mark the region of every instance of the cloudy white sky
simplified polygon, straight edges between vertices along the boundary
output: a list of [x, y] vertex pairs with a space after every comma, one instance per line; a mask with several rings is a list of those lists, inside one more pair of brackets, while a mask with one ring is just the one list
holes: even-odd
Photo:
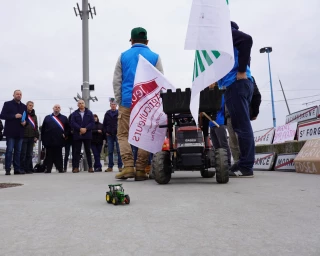
[[[77, 1], [63, 0], [35, 0], [31, 1], [21, 0], [13, 0], [2, 3], [2, 14], [0, 18], [1, 37], [0, 42], [0, 74], [1, 78], [0, 103], [1, 109], [4, 101], [10, 100], [14, 89], [21, 89], [23, 93], [23, 102], [34, 100], [37, 115], [42, 118], [51, 113], [53, 104], [59, 103], [62, 108], [62, 113], [68, 115], [70, 107], [76, 108], [76, 103], [73, 98], [79, 92], [82, 81], [82, 59], [81, 22], [79, 17], [75, 17], [73, 9]], [[277, 0], [260, 1], [254, 0], [230, 0], [231, 19], [238, 23], [240, 29], [253, 37], [252, 59], [251, 68], [262, 94], [263, 102], [258, 120], [253, 122], [253, 129], [257, 131], [272, 126], [272, 116], [267, 55], [258, 53], [261, 47], [272, 46], [271, 63], [274, 90], [277, 125], [284, 124], [287, 111], [278, 80], [279, 76], [289, 100], [290, 108], [292, 112], [305, 108], [304, 103], [320, 99], [320, 87], [318, 82], [320, 51], [320, 20], [318, 15], [320, 8], [320, 0], [301, 1]], [[152, 1], [148, 0], [122, 1], [90, 0], [91, 6], [96, 6], [97, 16], [89, 21], [90, 45], [90, 83], [94, 83], [96, 88], [92, 95], [98, 97], [99, 101], [91, 104], [91, 110], [102, 118], [109, 106], [108, 97], [113, 96], [112, 79], [115, 64], [119, 54], [129, 48], [130, 31], [133, 27], [142, 26], [148, 30], [149, 44], [150, 48], [161, 55], [166, 77], [178, 88], [191, 87], [194, 51], [184, 51], [184, 43], [192, 0], [173, 0]], [[308, 105], [320, 105], [320, 101]]]

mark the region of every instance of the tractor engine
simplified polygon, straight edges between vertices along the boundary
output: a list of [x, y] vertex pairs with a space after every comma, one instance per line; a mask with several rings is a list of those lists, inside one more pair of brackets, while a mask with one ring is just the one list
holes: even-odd
[[184, 126], [178, 128], [176, 132], [176, 151], [177, 153], [176, 166], [179, 170], [181, 168], [185, 169], [199, 169], [204, 166], [204, 159], [205, 145], [202, 130], [196, 126]]

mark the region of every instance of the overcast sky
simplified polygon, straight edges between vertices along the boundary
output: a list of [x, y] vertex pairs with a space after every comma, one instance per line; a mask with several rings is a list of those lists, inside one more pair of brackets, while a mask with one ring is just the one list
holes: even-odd
[[[2, 109], [3, 102], [12, 99], [13, 90], [21, 89], [23, 93], [23, 102], [34, 100], [36, 113], [43, 120], [44, 116], [52, 112], [52, 106], [57, 103], [61, 105], [63, 114], [69, 115], [69, 107], [77, 108], [73, 98], [77, 93], [81, 94], [80, 87], [82, 83], [82, 59], [81, 22], [79, 17], [75, 17], [73, 9], [77, 1], [55, 0], [35, 0], [31, 1], [21, 0], [12, 0], [3, 2], [0, 18], [1, 37], [0, 42], [0, 68], [1, 82], [0, 105]], [[292, 112], [305, 108], [304, 103], [320, 99], [319, 73], [320, 45], [320, 20], [319, 16], [320, 0], [301, 1], [277, 0], [260, 1], [254, 0], [230, 0], [231, 19], [237, 22], [241, 30], [251, 35], [253, 40], [251, 68], [262, 94], [262, 103], [258, 120], [252, 123], [254, 131], [272, 127], [272, 115], [267, 55], [258, 53], [261, 47], [272, 46], [273, 50], [270, 56], [274, 90], [277, 125], [284, 124], [287, 111], [278, 80], [279, 75], [288, 99], [302, 98], [288, 101]], [[105, 111], [109, 108], [108, 97], [113, 96], [112, 79], [115, 64], [119, 55], [130, 47], [130, 32], [133, 27], [141, 26], [147, 29], [150, 48], [161, 55], [166, 77], [178, 88], [191, 87], [194, 56], [194, 52], [184, 50], [184, 44], [192, 0], [173, 0], [152, 1], [148, 0], [122, 1], [90, 0], [91, 5], [96, 7], [97, 15], [89, 22], [90, 44], [90, 83], [95, 84], [96, 90], [91, 94], [100, 100], [91, 104], [91, 108], [102, 120]], [[319, 101], [308, 106], [320, 105]]]

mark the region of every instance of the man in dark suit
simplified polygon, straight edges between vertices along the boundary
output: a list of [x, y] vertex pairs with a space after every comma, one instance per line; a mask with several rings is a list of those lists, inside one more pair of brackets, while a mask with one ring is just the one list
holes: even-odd
[[12, 154], [13, 157], [14, 174], [26, 174], [22, 171], [20, 171], [20, 160], [21, 150], [24, 134], [24, 126], [26, 126], [26, 114], [27, 110], [26, 105], [21, 102], [22, 94], [21, 90], [15, 90], [13, 96], [13, 100], [5, 102], [1, 111], [0, 118], [5, 120], [5, 124], [4, 131], [3, 135], [6, 136], [6, 142], [7, 146], [5, 156], [5, 165], [6, 175], [10, 175], [12, 160]]
[[93, 173], [94, 171], [92, 167], [91, 149], [92, 131], [94, 129], [95, 125], [93, 114], [89, 109], [85, 108], [85, 102], [82, 100], [78, 100], [78, 109], [73, 112], [71, 119], [71, 127], [73, 130], [74, 150], [75, 148], [74, 159], [73, 173], [79, 173], [79, 166], [81, 150], [82, 143], [83, 142], [86, 155], [90, 173]]
[[70, 129], [68, 118], [60, 113], [61, 109], [60, 105], [56, 104], [53, 108], [53, 112], [51, 115], [47, 115], [44, 120], [41, 129], [41, 136], [43, 144], [46, 149], [46, 160], [45, 158], [46, 169], [45, 173], [51, 173], [52, 168], [54, 164], [60, 174], [64, 172], [63, 165], [62, 149], [65, 144], [65, 141]]

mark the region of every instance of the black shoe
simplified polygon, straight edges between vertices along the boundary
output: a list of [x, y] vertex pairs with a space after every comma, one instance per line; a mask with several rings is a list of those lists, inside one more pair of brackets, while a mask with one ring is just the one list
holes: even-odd
[[26, 173], [23, 171], [14, 171], [14, 175], [23, 175]]
[[45, 170], [44, 173], [51, 173], [51, 170]]
[[229, 170], [229, 177], [232, 178], [253, 178], [254, 176], [253, 171], [242, 171], [240, 169], [233, 171]]
[[67, 167], [65, 167], [64, 170], [64, 172], [67, 172]]
[[27, 171], [24, 173], [29, 174], [33, 174], [33, 172], [31, 171]]
[[102, 172], [102, 169], [101, 168], [97, 168], [96, 167], [95, 172]]
[[66, 171], [62, 170], [58, 170], [59, 173], [64, 173]]
[[10, 171], [6, 171], [5, 175], [11, 175], [11, 172]]

